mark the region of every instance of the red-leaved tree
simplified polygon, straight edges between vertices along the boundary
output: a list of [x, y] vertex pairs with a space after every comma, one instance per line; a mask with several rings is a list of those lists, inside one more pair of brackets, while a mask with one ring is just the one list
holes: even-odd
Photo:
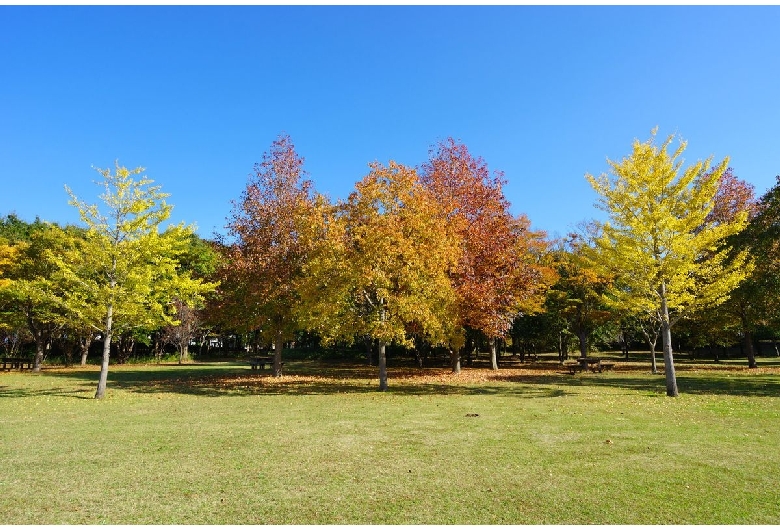
[[307, 216], [311, 215], [314, 202], [311, 181], [307, 179], [303, 166], [304, 159], [297, 154], [289, 135], [281, 135], [273, 143], [270, 151], [264, 154], [262, 162], [255, 164], [254, 171], [239, 201], [234, 203], [227, 227], [234, 241], [225, 245], [227, 260], [221, 275], [224, 287], [232, 289], [229, 296], [222, 296], [224, 313], [232, 316], [234, 325], [240, 328], [258, 331], [261, 336], [275, 345], [273, 375], [281, 376], [281, 355], [284, 342], [293, 338], [293, 333], [297, 330], [296, 307], [298, 300], [295, 289], [308, 251], [300, 239], [301, 227], [307, 224]]
[[[531, 232], [529, 219], [524, 215], [513, 217], [502, 189], [504, 182], [502, 172], [491, 173], [482, 158], [472, 156], [465, 145], [450, 138], [431, 149], [429, 160], [420, 168], [421, 180], [437, 201], [447, 222], [451, 224], [461, 244], [456, 268], [451, 275], [451, 281], [457, 293], [457, 321], [460, 326], [480, 331], [491, 340], [491, 362], [493, 369], [497, 369], [496, 339], [506, 336], [518, 311], [538, 310], [543, 302], [543, 295], [553, 276], [552, 271], [541, 265], [539, 258], [546, 247], [544, 232]], [[460, 354], [452, 349], [452, 369], [456, 372], [460, 371]]]

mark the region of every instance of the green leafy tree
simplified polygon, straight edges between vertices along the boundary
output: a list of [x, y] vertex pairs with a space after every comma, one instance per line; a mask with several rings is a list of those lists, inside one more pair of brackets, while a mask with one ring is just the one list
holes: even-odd
[[615, 317], [605, 302], [604, 295], [612, 283], [611, 277], [600, 270], [587, 256], [588, 242], [588, 230], [592, 231], [593, 227], [583, 226], [582, 234], [573, 233], [559, 243], [559, 247], [552, 254], [558, 278], [549, 291], [545, 304], [547, 311], [558, 316], [566, 325], [565, 332], [561, 329], [561, 347], [559, 354], [562, 358], [567, 356], [566, 349], [565, 336], [571, 334], [577, 338], [581, 358], [587, 356], [591, 342], [591, 338], [598, 328]]
[[681, 156], [686, 146], [685, 141], [671, 154], [668, 149], [674, 137], [670, 135], [661, 146], [654, 145], [654, 137], [643, 143], [635, 140], [632, 154], [619, 162], [609, 161], [612, 175], [585, 176], [600, 196], [600, 206], [610, 218], [602, 227], [602, 235], [596, 239], [596, 262], [615, 278], [621, 289], [614, 292], [615, 303], [630, 313], [645, 314], [657, 310], [661, 323], [667, 395], [678, 396], [678, 391], [672, 352], [671, 327], [680, 317], [697, 309], [722, 303], [750, 271], [747, 254], [743, 252], [729, 260], [729, 248], [722, 244], [726, 238], [742, 230], [747, 222], [747, 213], [740, 214], [731, 222], [707, 223], [707, 216], [712, 211], [721, 176], [727, 165], [726, 160], [709, 172], [711, 160], [701, 161], [683, 170]]
[[[198, 339], [205, 340], [207, 335], [202, 329], [205, 321], [203, 313], [205, 303], [193, 306], [178, 298], [172, 301], [172, 306], [175, 311], [177, 322], [167, 325], [156, 337], [160, 342], [174, 345], [179, 350], [179, 365], [190, 359], [189, 345]], [[206, 280], [213, 279], [219, 262], [219, 255], [208, 242], [201, 239], [195, 234], [191, 234], [188, 239], [188, 244], [185, 251], [180, 258], [181, 270], [190, 272], [194, 277]]]
[[690, 330], [691, 339], [698, 345], [724, 346], [732, 344], [741, 338], [749, 367], [757, 368], [753, 340], [757, 327], [766, 322], [767, 301], [773, 291], [770, 278], [766, 275], [773, 261], [772, 253], [765, 253], [763, 247], [769, 233], [760, 229], [754, 221], [760, 210], [754, 194], [753, 186], [735, 176], [730, 166], [724, 172], [719, 182], [713, 208], [705, 220], [705, 224], [731, 223], [740, 216], [747, 215], [749, 220], [746, 229], [726, 239], [725, 244], [731, 248], [733, 255], [738, 256], [742, 253], [750, 253], [754, 266], [743, 282], [732, 291], [728, 301], [718, 306], [706, 308], [690, 316], [686, 327]]
[[65, 312], [62, 304], [63, 284], [57, 281], [56, 273], [57, 265], [53, 256], [65, 252], [67, 244], [64, 231], [56, 225], [37, 222], [23, 227], [16, 223], [14, 234], [17, 238], [13, 244], [0, 242], [0, 275], [0, 316], [7, 330], [18, 331], [21, 326], [26, 326], [35, 343], [36, 349], [34, 361], [34, 370], [39, 372], [47, 350], [55, 334], [65, 326]]
[[183, 271], [179, 260], [186, 251], [192, 229], [183, 225], [171, 226], [160, 232], [160, 225], [170, 217], [171, 207], [164, 200], [167, 196], [145, 176], [135, 180], [134, 176], [143, 173], [143, 168], [128, 170], [117, 163], [113, 174], [110, 169], [97, 169], [102, 177], [101, 185], [105, 191], [99, 196], [105, 207], [105, 213], [95, 204], [89, 204], [78, 199], [66, 185], [72, 205], [76, 207], [87, 228], [86, 234], [71, 251], [64, 253], [59, 260], [59, 271], [71, 287], [65, 300], [68, 310], [79, 320], [88, 323], [101, 334], [103, 341], [103, 355], [96, 399], [105, 397], [112, 338], [138, 328], [151, 329], [175, 322], [175, 314], [170, 310], [174, 298], [197, 304], [206, 293], [214, 289], [215, 285], [192, 277], [189, 271]]
[[780, 176], [777, 176], [775, 185], [762, 195], [755, 206], [755, 213], [743, 234], [739, 234], [734, 240], [735, 248], [748, 250], [755, 259], [755, 268], [746, 282], [737, 289], [738, 299], [745, 305], [744, 309], [747, 316], [747, 323], [751, 323], [755, 327], [747, 329], [751, 331], [760, 326], [773, 331], [775, 338], [780, 327]]

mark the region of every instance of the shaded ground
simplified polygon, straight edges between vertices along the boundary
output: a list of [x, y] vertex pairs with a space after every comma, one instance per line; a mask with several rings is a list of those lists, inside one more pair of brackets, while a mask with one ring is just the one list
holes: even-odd
[[[294, 361], [286, 364], [286, 375], [275, 379], [267, 372], [252, 371], [245, 363], [195, 363], [184, 365], [132, 365], [112, 366], [109, 374], [109, 387], [139, 393], [176, 393], [206, 396], [241, 394], [328, 394], [376, 392], [378, 385], [377, 369], [371, 366], [317, 361]], [[485, 368], [464, 368], [460, 374], [454, 374], [448, 368], [389, 367], [390, 392], [415, 395], [446, 394], [474, 395], [499, 393], [527, 397], [554, 397], [564, 395], [567, 387], [590, 385], [630, 389], [658, 393], [665, 393], [663, 373], [652, 375], [646, 363], [620, 362], [610, 372], [569, 374], [556, 362], [538, 362], [492, 370]], [[681, 393], [772, 396], [780, 395], [780, 366], [769, 364], [755, 370], [733, 364], [699, 364], [692, 362], [681, 362], [676, 367]], [[33, 395], [57, 395], [91, 399], [97, 380], [97, 367], [49, 368], [40, 373], [31, 375], [65, 377], [83, 381], [76, 387], [29, 388], [5, 386], [0, 373], [0, 397], [21, 397]]]

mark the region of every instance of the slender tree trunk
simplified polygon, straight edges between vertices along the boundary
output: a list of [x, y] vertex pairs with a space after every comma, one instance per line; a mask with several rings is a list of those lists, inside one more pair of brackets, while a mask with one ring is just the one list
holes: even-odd
[[568, 360], [569, 355], [568, 352], [568, 338], [563, 330], [559, 334], [559, 338], [560, 360], [562, 362]]
[[497, 338], [492, 338], [490, 342], [491, 366], [491, 370], [498, 370], [497, 353]]
[[655, 342], [654, 342], [650, 345], [651, 367], [651, 373], [653, 374], [657, 374], [658, 372], [656, 360]]
[[459, 349], [454, 349], [450, 348], [450, 360], [453, 373], [458, 374], [461, 372], [460, 351]]
[[105, 327], [103, 351], [103, 355], [102, 360], [98, 386], [95, 396], [96, 399], [100, 399], [104, 398], [106, 390], [107, 382], [112, 334], [113, 310], [113, 304], [109, 303], [107, 311], [107, 314], [105, 322]]
[[427, 356], [424, 350], [425, 346], [422, 343], [422, 341], [415, 341], [416, 343], [414, 350], [415, 357], [419, 368], [422, 369], [424, 365], [425, 360]]
[[658, 334], [655, 330], [654, 335], [651, 339], [650, 333], [643, 327], [642, 331], [650, 350], [651, 364], [651, 374], [658, 374], [657, 368], [656, 359], [656, 347]]
[[282, 351], [283, 347], [282, 332], [280, 331], [276, 333], [274, 341], [275, 353], [274, 351], [273, 374], [274, 377], [282, 377]]
[[386, 391], [388, 387], [388, 379], [386, 361], [386, 353], [385, 342], [380, 339], [378, 343], [378, 354], [379, 376], [379, 391]]
[[366, 353], [366, 358], [368, 366], [372, 366], [373, 365], [372, 358], [373, 344], [374, 340], [369, 337], [366, 337], [364, 343], [365, 341]]
[[757, 364], [755, 354], [753, 343], [753, 336], [752, 332], [745, 330], [743, 342], [744, 342], [744, 348], [748, 360], [749, 368], [757, 368]]
[[756, 358], [753, 341], [753, 335], [752, 331], [753, 327], [748, 317], [745, 306], [740, 306], [740, 321], [742, 329], [744, 335], [741, 347], [743, 355], [747, 357], [749, 368], [757, 368]]
[[625, 332], [623, 332], [622, 335], [622, 345], [623, 353], [625, 356], [625, 360], [628, 361], [629, 357], [629, 344], [627, 336]]
[[558, 359], [559, 357], [559, 362], [563, 363], [564, 359], [563, 350], [563, 333], [559, 331], [558, 336], [557, 347]]
[[662, 281], [660, 292], [661, 296], [662, 338], [664, 357], [665, 375], [667, 391], [667, 396], [672, 397], [677, 397], [679, 393], [677, 385], [673, 357], [671, 335], [671, 326], [666, 297], [665, 283]]

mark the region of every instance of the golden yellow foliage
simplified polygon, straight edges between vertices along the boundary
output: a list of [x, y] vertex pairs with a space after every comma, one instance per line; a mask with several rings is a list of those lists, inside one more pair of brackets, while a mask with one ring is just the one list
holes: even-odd
[[610, 217], [603, 225], [601, 235], [595, 239], [594, 261], [615, 278], [615, 288], [612, 292], [613, 304], [629, 312], [639, 315], [657, 311], [661, 322], [668, 395], [678, 395], [672, 357], [670, 328], [675, 318], [701, 307], [718, 305], [727, 299], [730, 293], [750, 272], [752, 265], [744, 252], [729, 260], [729, 250], [723, 243], [726, 238], [741, 231], [747, 224], [747, 212], [742, 212], [729, 222], [708, 222], [708, 217], [714, 206], [720, 179], [728, 164], [727, 158], [710, 171], [711, 159], [700, 161], [683, 170], [681, 156], [686, 147], [684, 140], [671, 155], [668, 150], [674, 136], [669, 136], [661, 146], [654, 145], [655, 129], [651, 139], [643, 143], [635, 140], [632, 154], [619, 162], [609, 161], [612, 176], [604, 174], [597, 178], [587, 174], [586, 178], [600, 196], [600, 206]]

